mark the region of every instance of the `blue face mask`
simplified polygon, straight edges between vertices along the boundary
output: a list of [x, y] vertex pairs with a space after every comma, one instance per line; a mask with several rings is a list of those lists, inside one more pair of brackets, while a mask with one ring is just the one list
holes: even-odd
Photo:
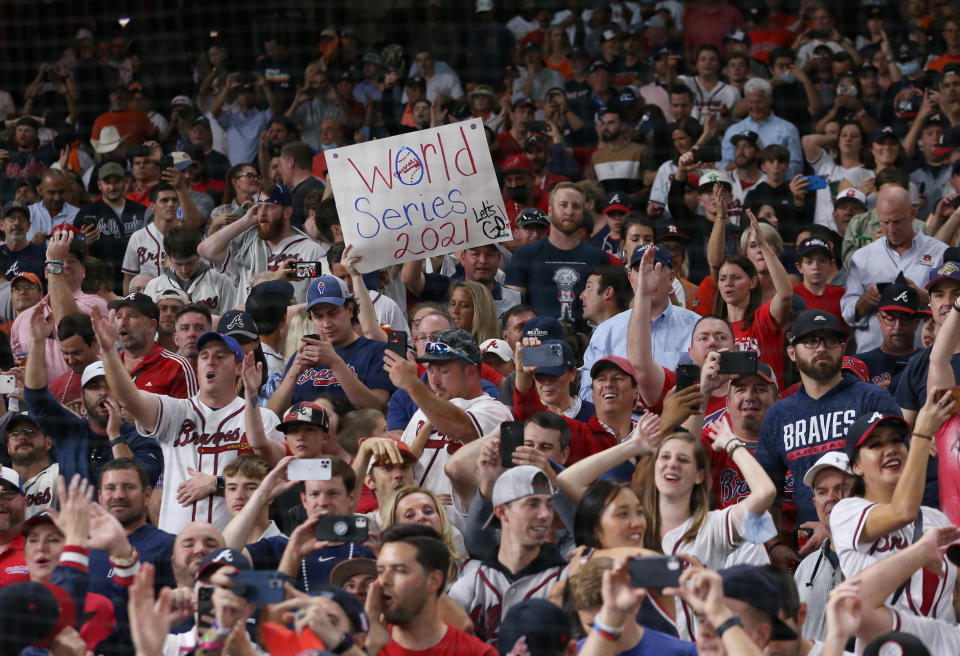
[[332, 144], [320, 144], [320, 147], [321, 151], [324, 151], [337, 148], [339, 147], [338, 144], [334, 143]]
[[796, 77], [788, 70], [780, 75], [780, 78], [783, 83], [789, 84], [794, 82]]
[[920, 65], [918, 61], [914, 60], [909, 62], [903, 63], [897, 63], [897, 66], [903, 76], [910, 76], [916, 73], [919, 69]]

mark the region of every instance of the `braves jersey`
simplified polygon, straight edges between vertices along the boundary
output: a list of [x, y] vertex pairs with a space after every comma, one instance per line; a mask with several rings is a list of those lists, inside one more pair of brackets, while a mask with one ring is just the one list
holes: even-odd
[[69, 369], [67, 372], [50, 382], [49, 387], [50, 391], [64, 407], [80, 417], [84, 419], [87, 415], [86, 409], [83, 403], [82, 392], [82, 376]]
[[[229, 245], [226, 257], [220, 267], [221, 271], [236, 279], [238, 289], [236, 303], [243, 304], [251, 288], [250, 281], [253, 276], [264, 271], [276, 271], [283, 262], [289, 259], [301, 261], [323, 261], [321, 273], [327, 273], [325, 258], [328, 247], [322, 246], [300, 230], [293, 228], [293, 234], [276, 243], [272, 250], [267, 243], [259, 237], [256, 227], [252, 227], [234, 238]], [[302, 303], [305, 299], [308, 280], [293, 282], [296, 297]]]
[[[134, 370], [129, 373], [138, 389], [156, 394], [167, 395], [179, 398], [190, 398], [198, 392], [198, 384], [195, 371], [192, 365], [186, 358], [167, 350], [155, 343], [153, 347]], [[121, 354], [121, 361], [125, 354]]]
[[[463, 445], [459, 442], [451, 439], [439, 431], [434, 431], [428, 438], [420, 458], [414, 468], [414, 484], [438, 494], [453, 495], [452, 486], [444, 471], [444, 467], [451, 454], [455, 452]], [[473, 424], [478, 438], [489, 433], [503, 421], [512, 421], [513, 417], [508, 407], [485, 393], [472, 399], [455, 398], [449, 400], [452, 404], [466, 412]], [[407, 425], [401, 437], [402, 441], [409, 445], [413, 444], [419, 430], [428, 420], [423, 411], [418, 409]], [[452, 520], [456, 515], [448, 506], [447, 513]]]
[[171, 271], [167, 270], [161, 275], [148, 282], [144, 290], [145, 294], [152, 297], [158, 292], [168, 290], [177, 290], [184, 291], [190, 298], [192, 302], [206, 307], [215, 315], [220, 315], [234, 308], [236, 295], [236, 285], [230, 277], [210, 267], [202, 267], [186, 286], [182, 286]]
[[476, 637], [492, 645], [496, 645], [501, 620], [513, 606], [527, 599], [546, 599], [553, 584], [567, 577], [566, 563], [559, 554], [555, 545], [544, 544], [535, 559], [522, 570], [522, 576], [514, 576], [496, 560], [487, 561], [471, 560], [462, 568], [459, 576], [447, 593], [466, 611], [473, 621]]
[[733, 107], [740, 98], [740, 92], [734, 87], [719, 80], [709, 92], [704, 88], [696, 76], [678, 76], [679, 80], [689, 88], [693, 94], [693, 108], [690, 115], [702, 124], [710, 114], [714, 114], [720, 123], [731, 120]]
[[164, 237], [157, 229], [154, 223], [150, 224], [132, 234], [128, 242], [122, 265], [122, 273], [134, 276], [142, 273], [154, 278], [162, 274], [166, 255], [163, 244]]
[[[383, 368], [383, 356], [386, 349], [386, 342], [375, 341], [361, 336], [342, 348], [335, 349], [337, 353], [363, 384], [370, 389], [382, 389], [392, 394], [397, 390], [389, 379], [389, 375]], [[346, 393], [332, 368], [316, 365], [299, 374], [291, 402], [312, 401], [321, 394], [327, 393], [346, 397]], [[287, 364], [287, 370], [292, 366], [295, 356], [291, 356]]]
[[25, 518], [29, 518], [57, 505], [57, 483], [60, 472], [58, 463], [53, 463], [33, 477], [24, 482], [23, 486], [26, 505]]
[[[867, 543], [860, 540], [868, 516], [878, 504], [859, 497], [850, 497], [840, 501], [833, 509], [830, 518], [830, 528], [834, 544], [844, 576], [848, 580], [875, 563], [909, 547], [914, 542], [915, 522]], [[924, 568], [914, 573], [904, 591], [894, 603], [891, 596], [885, 603], [904, 612], [954, 623], [953, 597], [957, 576], [957, 567], [944, 556], [943, 561], [946, 568], [946, 578], [940, 578]], [[940, 511], [923, 505], [921, 509], [924, 530], [934, 527], [951, 525], [949, 519]]]
[[[140, 434], [155, 438], [162, 447], [164, 459], [164, 485], [158, 527], [162, 530], [175, 534], [192, 521], [205, 521], [213, 524], [222, 531], [231, 518], [223, 497], [213, 495], [183, 507], [176, 500], [178, 486], [189, 478], [187, 468], [219, 477], [227, 465], [243, 452], [251, 452], [247, 443], [244, 416], [244, 400], [238, 397], [222, 408], [212, 408], [201, 402], [197, 395], [183, 400], [158, 394], [160, 405], [156, 430], [151, 433], [138, 422], [137, 429]], [[273, 412], [265, 408], [259, 408], [264, 429], [267, 436], [280, 442], [284, 441], [283, 435], [276, 430], [279, 420]]]
[[[890, 630], [908, 633], [920, 637], [930, 654], [955, 654], [960, 653], [960, 627], [939, 620], [916, 616], [891, 607], [892, 623]], [[882, 646], [879, 653], [887, 653]], [[892, 651], [888, 653], [896, 653]]]

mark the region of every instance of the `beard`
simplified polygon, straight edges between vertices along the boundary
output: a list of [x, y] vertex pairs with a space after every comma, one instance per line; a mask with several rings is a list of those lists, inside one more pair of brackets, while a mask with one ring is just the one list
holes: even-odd
[[277, 239], [282, 236], [283, 230], [282, 223], [282, 219], [270, 222], [269, 226], [265, 227], [260, 223], [257, 224], [257, 231], [260, 239], [266, 241], [272, 241]]
[[146, 510], [145, 507], [137, 508], [131, 505], [121, 507], [109, 508], [108, 512], [116, 518], [125, 529], [137, 523], [144, 518]]
[[29, 466], [39, 462], [45, 461], [47, 458], [46, 450], [42, 447], [35, 447], [29, 450], [22, 450], [18, 448], [10, 452], [11, 463], [16, 466]]
[[824, 382], [830, 380], [838, 374], [841, 368], [842, 357], [835, 358], [831, 357], [814, 356], [812, 359], [806, 359], [802, 358], [798, 355], [796, 359], [797, 366], [800, 371], [814, 380], [818, 382]]
[[384, 610], [385, 619], [388, 623], [401, 625], [406, 624], [413, 620], [419, 613], [426, 603], [426, 592], [420, 591], [415, 598], [409, 599], [403, 604], [397, 603], [394, 607]]
[[88, 421], [97, 425], [105, 426], [109, 417], [108, 413], [101, 411], [99, 407], [91, 404], [84, 398], [83, 403], [86, 410]]

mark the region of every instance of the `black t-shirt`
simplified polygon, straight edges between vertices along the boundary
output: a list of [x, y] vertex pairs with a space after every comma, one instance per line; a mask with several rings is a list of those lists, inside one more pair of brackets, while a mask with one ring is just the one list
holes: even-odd
[[74, 226], [82, 231], [84, 224], [95, 221], [100, 232], [100, 237], [89, 245], [88, 251], [90, 255], [113, 265], [112, 283], [114, 290], [122, 290], [123, 275], [120, 266], [125, 256], [127, 245], [132, 234], [144, 226], [146, 207], [134, 201], [126, 200], [119, 219], [116, 212], [102, 199], [80, 209], [74, 219]]
[[898, 377], [916, 351], [906, 355], [892, 355], [885, 353], [879, 347], [868, 352], [860, 353], [855, 356], [866, 364], [871, 380], [875, 384], [882, 386], [886, 385], [889, 390], [894, 391], [898, 382]]
[[304, 223], [306, 219], [304, 207], [304, 202], [307, 195], [315, 190], [324, 190], [324, 183], [320, 180], [314, 177], [310, 177], [297, 185], [293, 190], [293, 212], [291, 218], [291, 225], [302, 229]]

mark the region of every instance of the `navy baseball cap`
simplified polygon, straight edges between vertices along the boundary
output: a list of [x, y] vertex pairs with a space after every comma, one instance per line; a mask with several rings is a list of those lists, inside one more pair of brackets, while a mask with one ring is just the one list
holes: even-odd
[[543, 316], [537, 316], [525, 322], [523, 336], [526, 337], [534, 337], [539, 338], [542, 342], [548, 340], [564, 340], [564, 332], [560, 323], [556, 318]]
[[550, 219], [543, 211], [537, 208], [526, 208], [520, 212], [515, 221], [517, 227], [526, 228], [529, 226], [536, 226], [545, 228], [549, 228], [551, 224]]
[[344, 281], [335, 276], [329, 275], [323, 275], [311, 281], [308, 289], [307, 298], [307, 310], [318, 304], [324, 303], [341, 306], [352, 297]]
[[863, 656], [931, 656], [930, 652], [919, 637], [909, 633], [896, 631], [891, 631], [878, 636], [863, 649]]
[[211, 331], [203, 334], [197, 341], [196, 345], [198, 352], [203, 349], [206, 344], [213, 340], [221, 340], [234, 355], [238, 361], [242, 361], [244, 356], [241, 348], [238, 342], [232, 337], [228, 335], [222, 335], [219, 333]]
[[293, 207], [293, 197], [289, 188], [284, 185], [275, 185], [269, 196], [265, 198], [262, 198], [263, 193], [257, 202], [262, 203], [276, 204], [276, 205]]
[[29, 219], [30, 213], [28, 205], [22, 202], [14, 200], [10, 200], [3, 207], [3, 216], [5, 217], [14, 212], [21, 212], [25, 217]]
[[780, 591], [774, 579], [759, 567], [751, 565], [737, 565], [719, 571], [723, 584], [724, 596], [741, 601], [769, 616], [772, 629], [771, 640], [794, 640], [798, 638], [796, 632], [780, 619]]
[[235, 336], [239, 335], [255, 341], [258, 337], [259, 332], [256, 323], [250, 314], [244, 311], [238, 310], [230, 310], [222, 315], [217, 325], [217, 332], [223, 335]]
[[268, 334], [277, 330], [286, 318], [287, 308], [294, 293], [294, 289], [291, 283], [279, 280], [263, 281], [253, 287], [245, 302], [245, 309], [252, 319], [259, 334]]
[[549, 339], [541, 343], [544, 345], [559, 345], [561, 349], [563, 357], [563, 364], [553, 367], [547, 367], [541, 366], [536, 368], [534, 374], [541, 374], [553, 376], [559, 376], [576, 367], [576, 363], [573, 351], [571, 347], [565, 340], [555, 339]]
[[814, 237], [808, 237], [800, 242], [796, 251], [796, 258], [798, 262], [801, 257], [806, 256], [818, 251], [823, 251], [828, 257], [832, 258], [832, 249], [830, 243], [822, 239]]
[[950, 279], [960, 284], [960, 262], [951, 261], [947, 261], [938, 269], [930, 272], [928, 281], [925, 286], [925, 290], [930, 291], [932, 287], [942, 280]]
[[654, 261], [662, 264], [663, 266], [672, 270], [673, 262], [672, 257], [668, 249], [664, 246], [660, 244], [643, 244], [636, 247], [630, 257], [630, 268], [632, 268], [640, 262], [645, 252], [650, 248], [655, 248]]
[[322, 596], [332, 600], [344, 611], [350, 622], [353, 633], [367, 633], [370, 627], [368, 617], [360, 600], [352, 594], [332, 585], [322, 585], [313, 590], [311, 586], [310, 596]]
[[194, 579], [198, 581], [204, 576], [212, 574], [218, 567], [229, 565], [241, 570], [252, 570], [250, 562], [243, 553], [235, 549], [224, 547], [210, 552], [203, 558]]
[[919, 306], [919, 293], [912, 287], [906, 283], [894, 282], [886, 287], [883, 292], [878, 310], [906, 312], [912, 314], [918, 310]]
[[860, 415], [848, 429], [846, 435], [845, 450], [851, 462], [855, 460], [856, 451], [869, 437], [876, 428], [881, 425], [887, 425], [903, 432], [904, 436], [909, 434], [910, 428], [906, 421], [899, 415], [884, 415], [879, 412], [872, 413]]
[[680, 228], [672, 221], [667, 221], [663, 222], [658, 222], [654, 227], [654, 242], [658, 243], [663, 240], [672, 239], [683, 241], [687, 244], [691, 243], [691, 238], [682, 232]]
[[128, 307], [141, 314], [147, 317], [155, 320], [159, 320], [159, 308], [149, 295], [137, 292], [133, 292], [122, 298], [108, 303], [109, 310], [118, 310], [124, 307]]
[[878, 143], [884, 139], [895, 139], [899, 144], [901, 140], [891, 126], [881, 126], [874, 131], [872, 142], [874, 143]]
[[630, 212], [630, 203], [622, 192], [612, 192], [605, 200], [604, 208], [601, 213], [605, 215], [612, 211], [626, 212]]
[[277, 425], [277, 430], [283, 433], [287, 432], [295, 426], [300, 424], [313, 425], [318, 427], [327, 433], [329, 430], [329, 419], [324, 407], [314, 402], [298, 402], [289, 408], [285, 414], [281, 423]]
[[564, 652], [572, 636], [571, 624], [565, 613], [556, 605], [544, 599], [527, 599], [513, 606], [502, 620], [499, 628], [498, 649], [501, 656], [509, 654], [525, 654], [531, 656], [554, 656]]
[[832, 332], [839, 335], [844, 339], [848, 336], [845, 327], [836, 316], [822, 310], [807, 310], [797, 316], [790, 328], [791, 339], [789, 344], [794, 345], [802, 338], [816, 332]]

